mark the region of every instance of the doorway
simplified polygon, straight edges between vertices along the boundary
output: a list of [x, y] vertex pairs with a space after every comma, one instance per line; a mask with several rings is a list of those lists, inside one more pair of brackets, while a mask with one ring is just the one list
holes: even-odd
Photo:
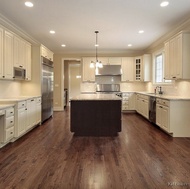
[[79, 63], [70, 63], [69, 66], [69, 99], [71, 99], [71, 98], [76, 96], [80, 94], [81, 77], [81, 64]]

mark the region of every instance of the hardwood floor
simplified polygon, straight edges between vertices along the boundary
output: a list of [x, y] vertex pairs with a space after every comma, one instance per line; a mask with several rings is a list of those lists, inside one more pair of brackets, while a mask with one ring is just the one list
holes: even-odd
[[32, 131], [14, 143], [9, 144], [0, 150], [0, 189], [87, 189], [151, 189], [182, 188], [190, 188], [190, 138], [173, 138], [164, 133], [137, 114], [122, 114], [122, 132], [116, 137], [77, 137], [70, 133], [70, 121], [69, 110], [62, 112], [55, 112], [54, 117]]

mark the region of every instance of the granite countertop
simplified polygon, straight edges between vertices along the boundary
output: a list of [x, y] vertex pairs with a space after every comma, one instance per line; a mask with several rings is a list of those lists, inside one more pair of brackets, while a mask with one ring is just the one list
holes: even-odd
[[184, 97], [176, 96], [161, 94], [163, 95], [157, 94], [146, 92], [136, 92], [137, 94], [141, 94], [145, 95], [152, 96], [164, 99], [169, 100], [190, 100], [190, 97]]
[[71, 101], [73, 100], [77, 101], [75, 100], [85, 100], [83, 101], [88, 100], [122, 100], [122, 99], [114, 94], [81, 94], [77, 96], [72, 98]]
[[1, 104], [0, 106], [0, 110], [8, 108], [14, 106], [14, 104]]
[[1, 103], [4, 102], [2, 103], [11, 102], [17, 102], [30, 99], [40, 97], [42, 96], [19, 96], [17, 97], [4, 98], [0, 98], [0, 103]]

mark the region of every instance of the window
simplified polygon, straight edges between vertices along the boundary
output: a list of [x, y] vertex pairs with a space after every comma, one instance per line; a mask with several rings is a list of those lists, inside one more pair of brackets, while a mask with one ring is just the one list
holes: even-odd
[[156, 84], [171, 83], [171, 80], [165, 80], [164, 77], [164, 58], [163, 53], [164, 52], [160, 51], [154, 54], [154, 83]]
[[163, 81], [163, 56], [164, 55], [160, 54], [156, 56], [155, 59], [155, 82], [158, 83], [162, 83]]

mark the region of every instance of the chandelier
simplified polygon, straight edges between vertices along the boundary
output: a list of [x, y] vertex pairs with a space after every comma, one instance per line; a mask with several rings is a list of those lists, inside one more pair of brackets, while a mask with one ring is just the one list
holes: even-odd
[[91, 61], [90, 66], [92, 68], [102, 68], [103, 66], [104, 65], [100, 62], [102, 61], [98, 61], [98, 51], [97, 53], [98, 49], [98, 45], [99, 47], [98, 42], [98, 35], [99, 31], [95, 31], [96, 37], [96, 41], [95, 45], [96, 51], [96, 61], [94, 62], [95, 61]]

